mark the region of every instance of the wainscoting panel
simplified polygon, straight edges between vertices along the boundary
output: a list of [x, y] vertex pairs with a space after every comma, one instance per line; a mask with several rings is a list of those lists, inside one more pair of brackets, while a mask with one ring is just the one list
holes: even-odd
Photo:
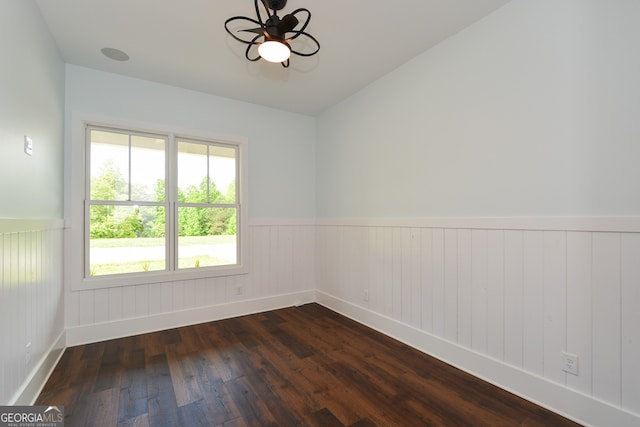
[[61, 353], [63, 343], [58, 343], [64, 332], [62, 258], [63, 234], [62, 221], [18, 220], [0, 219], [0, 334], [2, 341], [0, 348], [0, 359], [2, 367], [0, 374], [0, 403], [5, 404], [31, 404], [42, 384], [37, 379], [47, 375]]
[[592, 272], [591, 268], [592, 256], [592, 241], [593, 233], [585, 232], [569, 232], [567, 236], [567, 292], [566, 290], [567, 300], [571, 302], [566, 304], [566, 347], [573, 354], [580, 355], [579, 364], [579, 376], [569, 374], [565, 375], [567, 386], [578, 391], [591, 395], [592, 391], [592, 359], [591, 355], [592, 343]]
[[593, 235], [592, 242], [592, 296], [592, 388], [594, 396], [617, 405], [621, 404], [621, 267], [621, 235], [617, 233], [598, 233]]
[[621, 244], [621, 264], [623, 268], [621, 274], [622, 285], [621, 290], [622, 311], [621, 320], [621, 369], [622, 374], [621, 405], [636, 413], [640, 413], [640, 362], [640, 313], [640, 263], [637, 256], [640, 252], [640, 234], [623, 234]]
[[[640, 236], [636, 223], [627, 219], [616, 225], [615, 219], [588, 221], [563, 219], [554, 224], [551, 219], [528, 226], [526, 221], [507, 220], [504, 228], [499, 228], [499, 220], [491, 220], [489, 228], [482, 221], [456, 220], [455, 226], [432, 225], [428, 221], [386, 221], [376, 224], [374, 220], [322, 221], [317, 226], [317, 290], [330, 301], [338, 301], [432, 336], [581, 394], [634, 415], [640, 422]], [[578, 376], [562, 371], [562, 352], [578, 355]], [[591, 223], [600, 225], [594, 231], [588, 228]], [[538, 227], [550, 223], [549, 230]], [[517, 392], [527, 395], [526, 388]], [[625, 224], [633, 225], [625, 232]]]
[[[249, 226], [249, 274], [214, 278], [75, 291], [67, 290], [67, 326], [71, 345], [109, 338], [108, 324], [114, 325], [113, 333], [120, 333], [128, 320], [142, 330], [152, 330], [187, 324], [195, 319], [202, 321], [218, 317], [217, 313], [224, 313], [226, 317], [243, 314], [248, 310], [278, 308], [286, 301], [286, 305], [313, 301], [313, 291], [315, 287], [315, 226], [303, 223], [271, 223], [263, 221]], [[92, 338], [90, 331], [94, 325], [101, 325], [102, 335]]]

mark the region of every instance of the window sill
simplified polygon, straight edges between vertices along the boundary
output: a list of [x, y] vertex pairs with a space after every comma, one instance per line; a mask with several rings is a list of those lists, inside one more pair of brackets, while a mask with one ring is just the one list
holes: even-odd
[[79, 281], [79, 285], [72, 286], [72, 291], [81, 291], [120, 287], [143, 285], [171, 282], [177, 282], [220, 277], [234, 276], [248, 274], [248, 268], [245, 266], [232, 265], [234, 266], [209, 268], [205, 267], [192, 269], [176, 272], [166, 272], [168, 271], [156, 272], [133, 273], [85, 278]]

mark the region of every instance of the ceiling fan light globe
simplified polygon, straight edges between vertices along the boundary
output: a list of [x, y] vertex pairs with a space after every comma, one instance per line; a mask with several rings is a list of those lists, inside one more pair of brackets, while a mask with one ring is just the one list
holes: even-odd
[[290, 57], [291, 53], [291, 48], [285, 43], [279, 41], [269, 40], [262, 43], [258, 46], [258, 52], [260, 56], [268, 62], [279, 63], [286, 61]]

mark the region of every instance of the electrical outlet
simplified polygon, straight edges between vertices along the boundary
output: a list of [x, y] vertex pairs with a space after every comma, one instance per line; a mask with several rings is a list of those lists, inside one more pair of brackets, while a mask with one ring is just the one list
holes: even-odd
[[236, 285], [235, 288], [235, 295], [242, 295], [243, 293], [243, 286], [241, 285]]
[[562, 352], [562, 370], [566, 372], [577, 376], [579, 371], [578, 368], [578, 356], [570, 353]]
[[367, 302], [369, 301], [369, 289], [364, 289], [363, 298], [364, 301]]

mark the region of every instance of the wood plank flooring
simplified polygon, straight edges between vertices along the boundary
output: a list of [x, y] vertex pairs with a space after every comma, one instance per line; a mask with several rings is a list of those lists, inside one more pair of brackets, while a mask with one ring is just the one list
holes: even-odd
[[65, 426], [355, 426], [573, 426], [577, 424], [504, 391], [316, 304], [280, 310], [92, 344], [68, 348], [37, 401], [39, 405], [65, 405]]

